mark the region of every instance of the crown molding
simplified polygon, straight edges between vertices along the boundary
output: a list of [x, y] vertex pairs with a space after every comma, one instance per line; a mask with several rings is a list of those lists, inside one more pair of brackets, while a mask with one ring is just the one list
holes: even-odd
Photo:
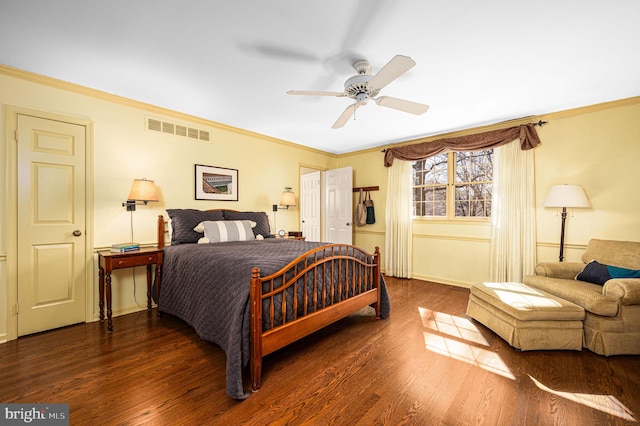
[[184, 113], [116, 95], [35, 73], [0, 64], [0, 74], [40, 84], [70, 92], [118, 104], [141, 110], [211, 127], [216, 129], [230, 132], [279, 144], [329, 156], [333, 158], [341, 158], [371, 152], [378, 152], [382, 149], [396, 147], [418, 143], [500, 129], [538, 121], [547, 121], [579, 115], [615, 108], [633, 105], [640, 103], [640, 96], [628, 98], [581, 107], [533, 116], [524, 117], [496, 123], [437, 134], [398, 143], [340, 154], [336, 154], [297, 144], [293, 142], [280, 139]]
[[409, 145], [417, 143], [428, 142], [445, 138], [449, 138], [490, 131], [506, 128], [539, 121], [549, 121], [581, 115], [616, 108], [640, 104], [640, 96], [623, 99], [586, 106], [544, 114], [524, 117], [486, 125], [463, 129], [454, 130], [449, 132], [438, 134], [373, 148], [342, 154], [341, 157], [353, 155], [357, 155], [370, 152], [379, 152], [384, 149]]
[[124, 97], [84, 86], [35, 73], [0, 64], [0, 74], [39, 84], [69, 92], [101, 100], [144, 111], [210, 127], [216, 129], [291, 147], [336, 158], [339, 155], [269, 136], [203, 118]]

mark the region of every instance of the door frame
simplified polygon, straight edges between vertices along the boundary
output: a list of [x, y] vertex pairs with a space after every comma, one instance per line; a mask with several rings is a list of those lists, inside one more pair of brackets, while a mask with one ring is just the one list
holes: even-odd
[[7, 120], [6, 124], [7, 166], [6, 170], [7, 240], [7, 266], [6, 281], [7, 291], [6, 298], [7, 302], [6, 311], [6, 340], [16, 340], [18, 335], [18, 327], [16, 309], [18, 298], [18, 262], [17, 258], [18, 248], [18, 237], [17, 228], [18, 222], [17, 211], [19, 191], [17, 185], [18, 168], [17, 147], [15, 137], [18, 115], [26, 115], [84, 126], [86, 146], [85, 155], [85, 209], [86, 227], [84, 231], [85, 237], [85, 266], [84, 271], [86, 288], [85, 305], [85, 323], [93, 311], [94, 299], [94, 285], [93, 218], [93, 122], [89, 119], [56, 114], [7, 105], [6, 110]]

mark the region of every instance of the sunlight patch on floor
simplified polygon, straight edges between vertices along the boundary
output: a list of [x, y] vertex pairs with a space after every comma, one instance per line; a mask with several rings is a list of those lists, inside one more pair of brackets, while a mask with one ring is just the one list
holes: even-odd
[[[489, 346], [486, 340], [474, 324], [468, 319], [419, 307], [419, 311], [424, 327], [434, 331], [427, 331], [423, 332], [426, 349], [435, 353], [446, 356], [456, 360], [462, 361], [510, 379], [515, 380], [515, 376], [496, 353], [475, 345]], [[450, 338], [443, 335], [452, 336]]]
[[455, 316], [419, 307], [420, 316], [424, 327], [454, 337], [485, 346], [489, 346], [488, 342], [475, 325], [469, 319]]
[[515, 377], [510, 370], [498, 355], [491, 351], [481, 348], [476, 347], [466, 343], [451, 339], [428, 332], [424, 332], [424, 338], [427, 349], [431, 351], [478, 367], [510, 379], [515, 380]]
[[542, 390], [569, 400], [609, 414], [626, 420], [637, 422], [633, 412], [632, 412], [614, 396], [610, 395], [600, 395], [577, 393], [558, 391], [549, 388], [529, 375], [530, 378], [538, 388]]

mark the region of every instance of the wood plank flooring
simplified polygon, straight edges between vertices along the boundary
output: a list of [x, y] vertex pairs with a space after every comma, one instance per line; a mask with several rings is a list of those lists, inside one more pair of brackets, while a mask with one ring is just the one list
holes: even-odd
[[82, 324], [22, 338], [0, 345], [0, 403], [69, 403], [71, 425], [143, 425], [275, 424], [396, 425], [637, 425], [640, 418], [640, 356], [603, 357], [587, 351], [545, 351], [517, 352], [485, 327], [465, 317], [468, 290], [424, 281], [387, 278], [392, 305], [391, 318], [378, 321], [367, 308], [265, 358], [262, 389], [244, 401], [234, 401], [225, 394], [225, 355], [217, 346], [201, 340], [186, 323], [169, 315], [158, 319], [154, 313], [141, 312], [114, 318], [114, 334], [107, 334], [105, 323]]

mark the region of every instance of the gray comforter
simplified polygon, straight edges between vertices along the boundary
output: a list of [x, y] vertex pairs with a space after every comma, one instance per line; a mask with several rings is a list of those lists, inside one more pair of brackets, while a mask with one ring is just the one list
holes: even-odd
[[[164, 252], [160, 306], [161, 311], [178, 317], [190, 324], [201, 338], [219, 345], [226, 352], [226, 389], [229, 396], [235, 399], [245, 399], [249, 394], [242, 387], [242, 367], [248, 364], [250, 356], [250, 310], [249, 297], [251, 270], [255, 267], [260, 268], [262, 277], [277, 272], [300, 254], [325, 244], [273, 238], [260, 241], [227, 242], [214, 244], [187, 244], [165, 247]], [[384, 319], [389, 315], [390, 305], [385, 283], [381, 278], [381, 314]]]

